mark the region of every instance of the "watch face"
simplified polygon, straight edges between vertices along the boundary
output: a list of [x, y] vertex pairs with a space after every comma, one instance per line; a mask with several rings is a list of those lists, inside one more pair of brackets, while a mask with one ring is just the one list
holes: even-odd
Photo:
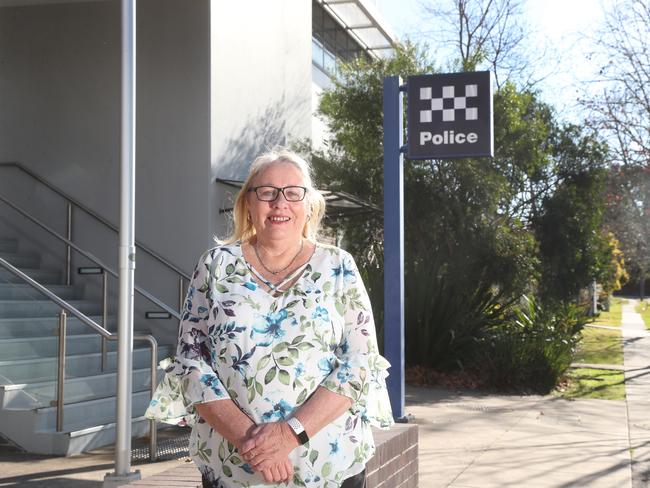
[[302, 425], [298, 420], [294, 418], [290, 418], [287, 422], [297, 436], [301, 446], [305, 444], [310, 440]]
[[297, 435], [298, 434], [304, 431], [304, 428], [298, 420], [294, 418], [288, 419], [288, 423]]

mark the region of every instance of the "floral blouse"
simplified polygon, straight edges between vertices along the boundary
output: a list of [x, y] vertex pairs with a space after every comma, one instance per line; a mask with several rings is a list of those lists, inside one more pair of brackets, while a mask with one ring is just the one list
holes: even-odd
[[[292, 481], [276, 486], [336, 488], [347, 478], [361, 472], [375, 451], [370, 425], [388, 427], [393, 421], [385, 381], [389, 364], [378, 352], [375, 330], [369, 299], [352, 257], [340, 248], [318, 244], [298, 281], [277, 297], [261, 288], [238, 243], [209, 250], [200, 258], [189, 287], [181, 324], [176, 359], [170, 363], [147, 412], [150, 418], [160, 419], [192, 414], [196, 403], [231, 399], [257, 424], [287, 419], [320, 386], [353, 399], [353, 407], [312, 437], [308, 443], [293, 450], [290, 455], [295, 474]], [[218, 488], [243, 487], [268, 487], [260, 474], [254, 472], [231, 444], [199, 417], [194, 424], [190, 442], [190, 454], [202, 474]]]

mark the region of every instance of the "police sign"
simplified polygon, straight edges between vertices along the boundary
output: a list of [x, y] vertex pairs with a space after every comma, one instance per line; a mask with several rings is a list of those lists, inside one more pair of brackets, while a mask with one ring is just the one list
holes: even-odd
[[407, 82], [408, 108], [408, 158], [413, 159], [436, 159], [493, 156], [493, 128], [491, 72], [467, 72], [462, 73], [410, 76]]

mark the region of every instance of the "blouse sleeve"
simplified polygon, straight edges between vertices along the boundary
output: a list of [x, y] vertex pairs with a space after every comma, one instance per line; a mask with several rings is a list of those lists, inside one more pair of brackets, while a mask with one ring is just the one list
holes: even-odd
[[387, 370], [391, 365], [379, 354], [374, 321], [369, 297], [353, 258], [344, 251], [342, 258], [339, 273], [343, 286], [336, 296], [336, 309], [344, 317], [344, 330], [342, 339], [335, 352], [337, 360], [332, 371], [323, 381], [322, 386], [336, 393], [349, 397], [353, 402], [351, 408], [353, 413], [360, 414], [362, 419], [377, 427], [387, 427], [393, 424], [393, 418], [385, 380], [388, 375]]
[[212, 302], [212, 291], [211, 281], [217, 264], [214, 260], [216, 252], [212, 250], [205, 253], [201, 258], [195, 269], [188, 289], [180, 324], [177, 350], [175, 360], [166, 370], [168, 375], [175, 375], [180, 382], [183, 400], [189, 413], [192, 413], [194, 404], [230, 398], [218, 375], [212, 367], [213, 361], [213, 351], [208, 332], [208, 319]]

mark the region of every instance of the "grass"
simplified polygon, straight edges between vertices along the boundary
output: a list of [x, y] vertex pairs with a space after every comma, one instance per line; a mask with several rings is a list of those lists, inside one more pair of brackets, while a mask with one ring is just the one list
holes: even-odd
[[646, 328], [650, 330], [650, 301], [647, 300], [639, 302], [636, 306], [635, 311], [641, 315], [644, 321]]
[[621, 338], [621, 332], [617, 330], [601, 329], [589, 327], [585, 327], [582, 332], [582, 339], [578, 345], [578, 349], [574, 358], [574, 362], [594, 364], [606, 364], [623, 365], [623, 352]]
[[608, 312], [603, 311], [596, 317], [592, 323], [594, 325], [621, 326], [622, 316], [622, 304], [624, 299], [617, 297], [610, 297], [610, 311]]
[[579, 368], [569, 370], [566, 377], [566, 382], [563, 388], [559, 389], [556, 394], [564, 398], [574, 399], [581, 398], [590, 398], [621, 401], [625, 399], [624, 371], [593, 369], [585, 369]]
[[[593, 398], [611, 400], [625, 400], [624, 371], [580, 368], [572, 369], [570, 368], [565, 375], [564, 380], [556, 390], [556, 394], [564, 398], [574, 399], [579, 398]], [[578, 346], [574, 362], [593, 364], [604, 364], [623, 365], [623, 351], [620, 331], [616, 330], [585, 327], [582, 332], [582, 338]]]

